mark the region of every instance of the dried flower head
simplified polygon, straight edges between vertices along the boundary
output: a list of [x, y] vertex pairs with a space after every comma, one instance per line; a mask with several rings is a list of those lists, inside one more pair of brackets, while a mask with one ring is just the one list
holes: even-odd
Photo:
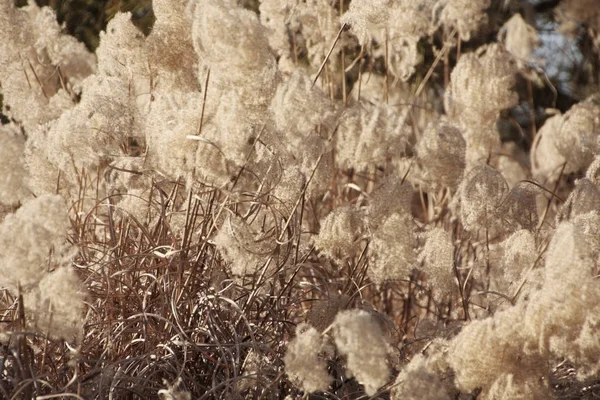
[[553, 396], [550, 389], [540, 381], [539, 377], [533, 376], [529, 376], [524, 379], [517, 373], [505, 373], [496, 379], [482, 399], [489, 400], [503, 399], [520, 400], [542, 400], [554, 397]]
[[387, 66], [391, 74], [403, 81], [408, 80], [414, 73], [417, 67], [423, 60], [418, 44], [421, 37], [432, 34], [436, 31], [438, 26], [434, 20], [434, 10], [435, 2], [425, 0], [407, 1], [375, 1], [371, 0], [363, 1], [350, 2], [350, 9], [341, 17], [341, 22], [349, 26], [361, 45], [365, 46], [372, 51], [375, 57], [385, 56], [388, 60]]
[[402, 38], [417, 42], [419, 37], [431, 34], [438, 28], [433, 21], [433, 15], [435, 2], [427, 0], [421, 0], [409, 1], [404, 0], [400, 1], [392, 1], [390, 9], [389, 21], [386, 23], [389, 30], [389, 38], [393, 46], [394, 40]]
[[501, 217], [506, 228], [510, 231], [514, 231], [520, 229], [525, 229], [532, 230], [536, 228], [538, 224], [538, 220], [536, 196], [542, 191], [539, 187], [528, 182], [520, 182], [512, 188], [503, 200], [499, 210]]
[[[590, 250], [597, 258], [600, 253], [600, 211], [599, 209], [583, 214], [579, 214], [573, 218], [570, 219], [572, 223], [576, 226], [578, 230], [585, 238], [588, 244]], [[600, 259], [596, 262], [600, 262]]]
[[192, 40], [197, 53], [202, 57], [202, 62], [207, 62], [214, 67], [227, 65], [234, 68], [234, 74], [241, 70], [254, 69], [261, 69], [272, 60], [272, 56], [266, 35], [265, 29], [260, 23], [256, 14], [239, 6], [235, 0], [194, 0], [189, 4], [193, 13], [192, 32]]
[[389, 62], [390, 72], [396, 77], [403, 81], [408, 81], [414, 74], [418, 65], [422, 63], [424, 56], [419, 52], [418, 41], [418, 37], [416, 38], [406, 38], [396, 39], [393, 44], [393, 54]]
[[24, 163], [25, 137], [21, 134], [16, 126], [12, 124], [0, 126], [0, 171], [2, 171], [2, 178], [0, 181], [0, 204], [9, 205], [16, 204], [28, 198], [30, 193], [26, 185], [27, 172]]
[[515, 76], [516, 70], [513, 64], [511, 55], [499, 44], [492, 44], [481, 47], [475, 52], [462, 55], [452, 72], [450, 86], [445, 95], [445, 103], [447, 113], [458, 118], [458, 120], [468, 127], [475, 128], [483, 122], [494, 121], [501, 110], [516, 106], [518, 102], [518, 95], [511, 90], [515, 82]]
[[383, 108], [366, 106], [367, 107], [355, 106], [347, 108], [340, 116], [339, 124], [335, 138], [336, 142], [336, 161], [341, 167], [348, 168], [355, 168], [359, 170], [364, 170], [385, 161], [386, 152], [384, 147], [379, 145], [383, 141], [385, 141], [385, 117]]
[[333, 336], [339, 353], [346, 357], [348, 371], [357, 381], [365, 386], [365, 391], [369, 396], [373, 396], [381, 386], [387, 383], [390, 371], [387, 362], [387, 358], [390, 350], [379, 323], [369, 312], [357, 309], [338, 312], [334, 324]]
[[597, 185], [598, 186], [600, 186], [600, 155], [596, 155], [593, 161], [588, 168], [586, 172], [586, 178]]
[[507, 282], [511, 282], [517, 284], [521, 278], [523, 272], [532, 267], [538, 256], [536, 248], [535, 237], [529, 230], [523, 229], [515, 232], [501, 243], [503, 254], [500, 264], [502, 271], [502, 275]]
[[20, 286], [25, 293], [33, 290], [39, 283], [48, 267], [48, 263], [59, 264], [70, 260], [61, 257], [70, 255], [70, 247], [65, 242], [69, 224], [66, 206], [64, 199], [57, 195], [42, 195], [25, 203], [13, 214], [8, 215], [0, 225], [0, 246], [3, 250], [0, 254], [0, 269], [1, 285], [8, 288], [12, 292], [17, 294]]
[[97, 75], [92, 75], [84, 81], [86, 88], [79, 103], [71, 109], [63, 112], [61, 116], [51, 124], [47, 139], [49, 148], [46, 152], [50, 161], [61, 170], [71, 172], [67, 177], [75, 175], [75, 171], [82, 168], [95, 170], [102, 162], [112, 159], [116, 156], [123, 154], [123, 146], [131, 136], [143, 136], [138, 124], [137, 113], [134, 99], [120, 78]]
[[[9, 107], [3, 111], [22, 125], [26, 132], [33, 132], [39, 124], [44, 124], [58, 117], [65, 110], [73, 106], [74, 95], [81, 92], [81, 81], [95, 71], [95, 56], [85, 49], [84, 45], [71, 36], [67, 35], [57, 22], [53, 11], [48, 7], [41, 8], [34, 2], [22, 7], [16, 7], [15, 3], [9, 1], [0, 3], [0, 35], [3, 39], [0, 45], [0, 80], [2, 84], [3, 104]], [[67, 93], [65, 84], [70, 85]]]
[[153, 73], [158, 73], [162, 85], [180, 90], [191, 91], [195, 90], [197, 86], [197, 79], [194, 72], [196, 68], [181, 68], [182, 65], [190, 66], [198, 63], [190, 35], [191, 27], [191, 21], [186, 16], [184, 2], [172, 2], [168, 0], [153, 0], [152, 7], [156, 20], [146, 40], [148, 59]]
[[520, 379], [519, 385], [524, 384], [534, 377], [538, 379], [545, 376], [547, 370], [546, 359], [539, 354], [532, 353], [524, 354], [524, 348], [529, 338], [517, 322], [523, 319], [522, 310], [518, 307], [512, 307], [497, 313], [493, 318], [471, 321], [451, 342], [448, 357], [449, 364], [456, 373], [455, 382], [460, 391], [471, 391], [479, 387], [483, 389], [484, 399], [500, 375], [507, 373], [519, 374]]
[[302, 192], [306, 184], [307, 178], [299, 166], [294, 164], [290, 165], [282, 165], [283, 171], [280, 172], [279, 181], [273, 191], [272, 195], [281, 211], [288, 215], [292, 212], [293, 208], [302, 196]]
[[537, 46], [539, 42], [536, 29], [532, 26], [526, 23], [521, 14], [516, 13], [504, 25], [501, 29], [499, 34], [499, 38], [504, 44], [506, 48], [518, 61], [521, 65], [528, 63], [532, 53]]
[[531, 178], [529, 154], [525, 153], [515, 142], [503, 142], [501, 149], [501, 153], [492, 158], [490, 163], [500, 172], [501, 172], [508, 185], [511, 189], [521, 182]]
[[[336, 161], [342, 168], [354, 168], [361, 171], [370, 170], [400, 156], [405, 156], [408, 150], [413, 150], [410, 141], [410, 134], [403, 128], [402, 113], [398, 112], [396, 107], [381, 105], [372, 106], [367, 103], [347, 108], [340, 116], [335, 136], [336, 144]], [[381, 146], [381, 143], [386, 143], [386, 146]], [[377, 80], [374, 76], [371, 80]]]
[[487, 165], [481, 165], [468, 172], [459, 186], [459, 196], [461, 204], [460, 215], [463, 224], [467, 230], [472, 231], [482, 227], [489, 228], [499, 221], [499, 213], [500, 207], [508, 191], [508, 187], [504, 179], [500, 173]]
[[349, 296], [343, 294], [333, 293], [329, 293], [327, 298], [313, 301], [312, 306], [308, 312], [306, 317], [309, 323], [313, 326], [320, 332], [325, 331], [333, 323], [338, 312], [350, 308], [353, 301]]
[[423, 177], [426, 182], [431, 185], [433, 189], [440, 187], [455, 187], [460, 182], [466, 165], [466, 143], [458, 128], [449, 122], [445, 122], [440, 124], [430, 124], [419, 141], [416, 148], [419, 162], [424, 172]]
[[370, 230], [376, 230], [386, 222], [387, 218], [396, 213], [402, 215], [411, 215], [411, 211], [413, 194], [413, 188], [410, 183], [402, 181], [401, 177], [394, 175], [390, 175], [382, 182], [381, 186], [374, 191], [371, 195], [367, 209], [367, 222]]
[[356, 242], [365, 230], [362, 215], [355, 207], [348, 205], [333, 210], [321, 223], [321, 228], [318, 235], [315, 239], [315, 245], [323, 254], [335, 260], [340, 261], [352, 256], [357, 252], [358, 248]]
[[594, 157], [600, 150], [600, 104], [600, 96], [592, 96], [584, 101], [576, 104], [564, 115], [561, 125], [554, 139], [554, 144], [557, 150], [567, 161], [565, 173], [575, 172], [588, 167], [592, 162]]
[[531, 152], [531, 168], [534, 178], [550, 183], [555, 182], [558, 178], [563, 165], [566, 161], [554, 144], [557, 140], [560, 128], [563, 122], [563, 117], [560, 113], [547, 119], [537, 133], [533, 142]]
[[328, 374], [326, 360], [319, 355], [326, 346], [324, 339], [321, 335], [314, 327], [303, 323], [296, 326], [296, 337], [289, 344], [284, 359], [286, 373], [294, 384], [309, 393], [319, 390], [326, 391], [333, 379]]
[[226, 219], [223, 225], [214, 239], [214, 242], [221, 254], [223, 258], [230, 266], [232, 274], [238, 277], [242, 277], [260, 272], [261, 267], [265, 266], [268, 258], [274, 250], [275, 242], [269, 235], [263, 233], [240, 217], [232, 215]]
[[575, 187], [563, 205], [557, 217], [559, 221], [565, 219], [572, 219], [580, 215], [600, 210], [600, 187], [595, 184], [588, 178], [583, 178], [575, 181]]
[[433, 21], [433, 12], [434, 2], [427, 0], [417, 0], [413, 1], [405, 1], [393, 2], [393, 6], [390, 9], [389, 18], [385, 27], [386, 28], [385, 39], [389, 48], [388, 53], [388, 66], [391, 73], [396, 77], [403, 81], [408, 81], [415, 72], [418, 65], [422, 63], [424, 57], [421, 53], [419, 49], [418, 43], [421, 37], [432, 34], [437, 28]]
[[165, 386], [167, 386], [167, 389], [162, 389], [158, 391], [158, 395], [160, 396], [161, 400], [191, 400], [191, 393], [181, 388], [182, 381], [180, 377], [172, 384], [168, 384], [168, 382], [164, 382]]
[[[62, 189], [66, 186], [72, 186], [72, 183], [77, 181], [70, 176], [66, 176], [67, 179], [62, 179], [66, 174], [64, 170], [60, 171], [58, 167], [54, 162], [55, 151], [52, 145], [52, 141], [48, 134], [52, 124], [40, 125], [36, 131], [30, 133], [25, 144], [24, 157], [24, 161], [28, 175], [26, 182], [28, 188], [34, 195], [38, 195], [55, 192], [57, 188], [57, 182], [59, 175], [63, 184], [59, 189], [59, 193], [65, 193]], [[67, 181], [68, 185], [64, 185], [65, 181]]]
[[600, 13], [598, 10], [596, 0], [565, 0], [560, 3], [555, 10], [557, 20], [560, 24], [559, 31], [570, 36], [575, 36], [581, 29], [582, 24], [587, 27], [592, 38], [597, 47], [600, 43]]
[[311, 79], [303, 72], [296, 72], [290, 78], [279, 85], [271, 105], [274, 121], [278, 130], [285, 135], [288, 148], [293, 152], [302, 147], [303, 142], [317, 131], [323, 136], [332, 130], [335, 124], [336, 114], [332, 103], [317, 87], [313, 88]]
[[[550, 243], [546, 256], [545, 269], [545, 284], [553, 285], [557, 284], [564, 287], [567, 291], [572, 289], [576, 291], [579, 285], [584, 283], [587, 285], [592, 272], [592, 265], [590, 257], [590, 249], [578, 228], [572, 222], [562, 222], [557, 228]], [[556, 293], [556, 291], [549, 290], [545, 293], [550, 296], [559, 295], [561, 298], [569, 293]], [[590, 299], [581, 298], [582, 302]]]
[[266, 35], [272, 49], [281, 57], [279, 64], [281, 70], [282, 63], [290, 61], [292, 57], [291, 50], [292, 47], [290, 38], [288, 33], [290, 28], [291, 16], [293, 9], [293, 4], [287, 0], [262, 0], [259, 5], [260, 22], [266, 29]]
[[460, 36], [460, 40], [468, 41], [481, 27], [487, 23], [488, 18], [485, 11], [491, 4], [491, 0], [449, 0], [437, 2], [437, 7], [441, 9], [441, 14], [438, 9], [435, 13], [440, 13], [440, 22], [445, 25], [448, 29], [456, 29]]
[[24, 299], [26, 307], [33, 312], [33, 323], [37, 331], [50, 333], [53, 337], [71, 339], [82, 333], [83, 324], [82, 317], [85, 307], [86, 292], [81, 281], [73, 269], [69, 266], [61, 266], [52, 272], [44, 275], [39, 282], [39, 287], [32, 291], [25, 294]]
[[242, 117], [250, 120], [263, 122], [278, 83], [278, 72], [275, 57], [268, 44], [267, 31], [254, 12], [246, 9], [236, 0], [191, 0], [188, 6], [188, 12], [192, 19], [192, 43], [198, 57], [198, 81], [202, 85], [209, 81], [209, 89], [208, 101], [205, 108], [207, 115], [212, 114], [224, 96], [228, 97], [232, 91], [240, 99], [243, 106], [240, 115], [230, 116], [232, 118]]
[[[214, 144], [208, 138], [204, 141], [193, 141], [187, 138], [197, 134], [200, 121], [200, 112], [203, 102], [201, 93], [189, 93], [176, 92], [172, 93], [156, 93], [152, 105], [153, 112], [149, 113], [144, 123], [144, 129], [148, 146], [148, 160], [153, 167], [166, 176], [176, 179], [182, 176], [187, 178], [194, 170], [197, 165], [198, 175], [202, 176], [214, 170], [212, 160], [207, 157], [198, 157], [198, 153], [200, 153], [208, 147], [214, 148]], [[210, 130], [208, 124], [202, 128], [204, 135]]]
[[427, 277], [429, 285], [433, 290], [434, 296], [440, 300], [451, 294], [456, 285], [453, 268], [454, 262], [454, 246], [449, 234], [441, 228], [435, 228], [425, 233], [425, 245], [420, 250], [417, 261], [423, 264], [423, 270], [427, 273]]
[[130, 13], [118, 13], [109, 21], [106, 31], [100, 32], [100, 45], [96, 50], [96, 54], [98, 58], [98, 72], [102, 75], [114, 78], [119, 78], [126, 86], [125, 82], [132, 84], [135, 79], [142, 83], [149, 83], [146, 53], [145, 38], [143, 34], [132, 22]]
[[[327, 54], [339, 31], [340, 27], [338, 7], [328, 0], [312, 0], [305, 2], [293, 2], [294, 6], [291, 15], [290, 27], [296, 32], [300, 31], [306, 48], [308, 60], [313, 70], [316, 70], [322, 62], [324, 56]], [[337, 58], [336, 55], [341, 51], [341, 46], [334, 47], [329, 61], [335, 66]]]
[[377, 229], [372, 231], [372, 236], [369, 248], [369, 264], [368, 274], [372, 281], [376, 283], [382, 283], [385, 281], [399, 279], [406, 277], [414, 266], [416, 261], [415, 250], [415, 241], [412, 216], [405, 214], [394, 213], [388, 216], [384, 221]]
[[446, 389], [440, 377], [428, 367], [426, 357], [422, 355], [416, 355], [410, 362], [400, 373], [396, 379], [394, 386], [391, 392], [391, 400], [450, 400], [451, 398]]
[[[25, 203], [13, 214], [8, 215], [0, 225], [0, 246], [4, 249], [0, 257], [0, 285], [9, 289], [14, 295], [23, 294], [26, 308], [32, 314], [26, 315], [35, 329], [58, 338], [71, 338], [79, 333], [82, 327], [81, 322], [85, 294], [81, 283], [70, 266], [74, 249], [65, 241], [69, 225], [66, 206], [63, 198], [57, 195], [42, 195]], [[54, 271], [47, 274], [48, 269]]]
[[341, 17], [341, 23], [349, 25], [354, 33], [358, 38], [361, 45], [366, 44], [370, 41], [373, 29], [380, 29], [388, 22], [389, 14], [390, 0], [355, 0], [350, 3], [349, 10]]

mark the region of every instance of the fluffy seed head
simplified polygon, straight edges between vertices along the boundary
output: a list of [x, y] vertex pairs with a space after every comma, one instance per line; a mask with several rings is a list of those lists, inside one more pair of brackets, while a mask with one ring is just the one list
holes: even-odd
[[453, 187], [459, 184], [466, 165], [466, 143], [458, 128], [450, 123], [446, 122], [439, 125], [432, 124], [426, 129], [424, 134], [417, 146], [418, 160], [424, 171], [424, 178], [434, 189], [437, 187]]
[[326, 391], [333, 378], [328, 375], [326, 370], [327, 366], [325, 360], [318, 354], [323, 350], [325, 343], [320, 333], [313, 327], [307, 324], [301, 324], [296, 327], [296, 336], [289, 344], [284, 359], [286, 373], [294, 383], [305, 391], [311, 393], [319, 390]]
[[387, 363], [389, 348], [381, 328], [376, 319], [367, 311], [355, 309], [339, 312], [335, 319], [333, 334], [336, 346], [339, 352], [346, 357], [348, 370], [359, 382], [365, 386], [365, 391], [369, 396], [373, 396], [381, 386], [387, 382], [390, 372]]
[[508, 191], [508, 187], [504, 179], [500, 173], [494, 169], [486, 165], [482, 165], [472, 169], [464, 178], [459, 187], [459, 195], [461, 203], [461, 208], [460, 212], [461, 220], [466, 229], [471, 230], [475, 230], [481, 227], [485, 227], [489, 228], [498, 221], [498, 212], [504, 198]]

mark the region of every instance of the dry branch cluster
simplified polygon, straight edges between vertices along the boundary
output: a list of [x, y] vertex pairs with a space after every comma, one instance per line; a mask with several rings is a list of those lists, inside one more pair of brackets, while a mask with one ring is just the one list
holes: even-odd
[[[0, 397], [69, 396], [86, 399], [147, 398], [158, 395], [165, 399], [330, 398], [450, 399], [469, 394], [480, 399], [547, 399], [600, 386], [600, 282], [600, 96], [594, 93], [561, 113], [557, 110], [517, 146], [502, 135], [513, 120], [508, 112], [526, 103], [533, 114], [531, 98], [523, 99], [516, 83], [546, 85], [541, 68], [533, 67], [532, 55], [539, 43], [536, 29], [510, 1], [501, 13], [489, 0], [393, 0], [311, 1], [153, 0], [156, 22], [147, 37], [132, 24], [130, 14], [118, 14], [110, 21], [94, 54], [63, 31], [49, 8], [0, 2], [0, 86], [7, 123], [0, 126], [0, 345]], [[571, 2], [563, 1], [559, 15], [564, 32], [572, 19], [587, 24], [590, 37], [597, 41], [597, 22]], [[558, 371], [567, 364], [572, 376], [560, 379]]]

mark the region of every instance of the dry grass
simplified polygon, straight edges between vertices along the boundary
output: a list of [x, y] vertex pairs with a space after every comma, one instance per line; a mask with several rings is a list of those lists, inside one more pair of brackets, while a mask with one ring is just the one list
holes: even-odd
[[[0, 383], [0, 393], [8, 399], [47, 398], [60, 397], [86, 399], [154, 399], [159, 390], [180, 379], [179, 388], [191, 392], [194, 399], [280, 398], [302, 394], [288, 380], [283, 368], [283, 355], [297, 323], [306, 319], [321, 331], [330, 325], [338, 310], [357, 307], [372, 311], [385, 328], [400, 357], [392, 362], [396, 371], [436, 337], [452, 338], [469, 317], [468, 310], [478, 304], [469, 294], [477, 291], [469, 272], [458, 266], [455, 271], [463, 297], [436, 304], [420, 273], [414, 272], [408, 279], [376, 287], [366, 279], [366, 243], [358, 243], [365, 249], [342, 265], [335, 265], [311, 251], [300, 259], [293, 245], [298, 238], [302, 218], [309, 218], [315, 210], [309, 203], [280, 224], [287, 227], [280, 244], [269, 258], [278, 262], [274, 277], [247, 276], [243, 283], [229, 275], [210, 237], [221, 212], [233, 212], [254, 204], [255, 210], [268, 205], [268, 196], [238, 192], [243, 201], [230, 201], [233, 192], [207, 188], [186, 204], [184, 231], [176, 236], [171, 225], [173, 205], [182, 202], [185, 195], [179, 182], [155, 182], [147, 214], [158, 217], [151, 224], [128, 217], [116, 219], [110, 198], [98, 199], [92, 213], [72, 220], [73, 232], [70, 240], [81, 249], [75, 265], [89, 292], [89, 309], [82, 338], [76, 342], [54, 340], [42, 334], [23, 332], [27, 309], [6, 291], [2, 292], [3, 326], [12, 333], [1, 354], [4, 377]], [[600, 392], [600, 383], [577, 383], [564, 362], [552, 370], [554, 392], [561, 399], [592, 398]], [[329, 371], [335, 379], [328, 394], [314, 395], [310, 398], [349, 399], [365, 398], [361, 386], [344, 375], [343, 361], [337, 358], [329, 361]], [[340, 174], [337, 189], [343, 194], [350, 177]], [[467, 254], [474, 245], [465, 237], [461, 246]], [[453, 229], [459, 239], [463, 234], [455, 223]], [[377, 398], [387, 398], [385, 386]], [[294, 269], [283, 271], [290, 261]], [[455, 320], [456, 308], [463, 318]]]
[[[21, 333], [26, 315], [18, 300], [3, 292], [3, 326], [12, 333], [3, 355], [6, 376], [0, 387], [5, 398], [28, 398], [33, 394], [70, 393], [81, 398], [152, 398], [169, 383], [182, 379], [181, 387], [193, 393], [195, 398], [281, 398], [296, 391], [284, 374], [282, 360], [286, 343], [307, 310], [312, 310], [307, 318], [323, 328], [332, 322], [336, 311], [354, 306], [384, 309], [389, 317], [380, 316], [396, 340], [402, 340], [430, 301], [428, 293], [413, 279], [376, 290], [364, 281], [367, 264], [364, 254], [342, 266], [335, 266], [312, 251], [300, 259], [293, 244], [297, 241], [302, 218], [309, 218], [313, 210], [307, 204], [305, 212], [298, 211], [280, 223], [287, 228], [279, 245], [270, 257], [277, 264], [275, 276], [247, 276], [241, 281], [230, 276], [210, 238], [220, 213], [236, 211], [251, 204], [257, 207], [246, 216], [250, 219], [265, 203], [265, 196], [237, 193], [243, 201], [231, 202], [232, 192], [208, 188], [187, 203], [184, 232], [176, 236], [171, 226], [172, 207], [185, 196], [179, 182], [160, 182], [153, 185], [152, 203], [148, 205], [148, 215], [159, 217], [151, 223], [129, 217], [117, 218], [110, 198], [98, 199], [91, 213], [73, 219], [71, 240], [80, 250], [75, 263], [89, 293], [89, 309], [82, 339], [71, 344], [33, 333]], [[362, 393], [357, 385], [344, 378], [342, 365], [334, 360], [330, 365], [337, 378], [330, 394], [341, 398], [358, 397]], [[252, 353], [265, 361], [257, 372], [245, 371], [245, 360]], [[396, 320], [402, 331], [396, 331], [388, 317]]]
[[[29, 306], [21, 294], [0, 290], [0, 348], [0, 399], [74, 399], [187, 399], [186, 392], [194, 399], [390, 399], [395, 385], [393, 379], [412, 360], [443, 342], [451, 341], [472, 321], [494, 316], [528, 295], [529, 275], [507, 290], [492, 285], [499, 263], [497, 249], [512, 231], [526, 227], [537, 238], [535, 262], [518, 270], [534, 274], [539, 272], [562, 206], [582, 172], [565, 173], [566, 161], [551, 188], [532, 180], [520, 180], [512, 192], [502, 173], [487, 165], [471, 169], [491, 174], [457, 188], [466, 167], [464, 159], [456, 171], [450, 171], [457, 158], [451, 151], [441, 163], [437, 153], [415, 155], [406, 148], [404, 175], [398, 179], [398, 162], [383, 151], [382, 162], [364, 172], [335, 166], [335, 152], [321, 152], [293, 202], [275, 196], [284, 168], [276, 179], [252, 170], [255, 146], [262, 145], [260, 133], [251, 139], [245, 164], [221, 187], [208, 186], [194, 177], [193, 182], [169, 179], [155, 170], [135, 171], [100, 164], [98, 171], [76, 170], [78, 195], [71, 199], [69, 242], [79, 250], [73, 264], [87, 292], [87, 310], [81, 335], [73, 340], [57, 340], [48, 332], [32, 331]], [[392, 350], [388, 360], [390, 380], [372, 397], [348, 371], [346, 359], [334, 351], [325, 358], [332, 382], [327, 391], [306, 394], [289, 380], [283, 358], [299, 324], [306, 321], [326, 338], [339, 311], [358, 308], [367, 311], [385, 334]], [[375, 285], [371, 273], [379, 254], [373, 254], [373, 231], [395, 215], [396, 208], [405, 207], [409, 218], [400, 219], [416, 237], [406, 247], [416, 253], [424, 248], [427, 234], [434, 227], [450, 237], [445, 250], [454, 259], [444, 272], [452, 277], [441, 296], [424, 267], [428, 257], [414, 257], [402, 278]], [[364, 231], [350, 232], [352, 249], [331, 259], [314, 245], [325, 216], [346, 205], [363, 211], [378, 208], [385, 211], [371, 218]], [[566, 360], [547, 355], [546, 378], [551, 394], [557, 399], [592, 399], [600, 396], [600, 378], [577, 381], [576, 368]], [[426, 121], [435, 113], [426, 110], [425, 87], [442, 66], [449, 80], [449, 44], [444, 45], [397, 122], [411, 131], [406, 147], [412, 147], [420, 134], [419, 117]], [[235, 249], [261, 261], [259, 267], [240, 277], [215, 239], [220, 230], [233, 220], [261, 230], [250, 243], [234, 230]], [[110, 187], [108, 196], [101, 195], [111, 168], [151, 180], [150, 191], [140, 196], [135, 216], [119, 206], [125, 195]], [[393, 189], [374, 202], [378, 188], [394, 179], [411, 183], [407, 204], [396, 207]], [[479, 387], [469, 393], [458, 391], [453, 370], [440, 376], [440, 386], [456, 399], [477, 399], [482, 391]], [[331, 165], [323, 193], [310, 197], [307, 192], [320, 164]], [[146, 161], [145, 144], [128, 137], [121, 145], [122, 155]], [[507, 89], [505, 105], [493, 106], [486, 121], [493, 126], [501, 110], [513, 105], [516, 94]], [[319, 125], [311, 134], [326, 132], [318, 143], [328, 147], [339, 129]], [[328, 58], [335, 46], [334, 42], [314, 81], [331, 82]], [[202, 130], [210, 71], [206, 77], [198, 137]], [[371, 73], [360, 59], [358, 75]], [[0, 219], [18, 207], [1, 207]], [[346, 74], [342, 71], [344, 108], [346, 104]], [[470, 207], [480, 207], [467, 217], [459, 215]], [[385, 69], [386, 101], [388, 87], [387, 48]], [[437, 182], [443, 172], [448, 173], [447, 182]], [[453, 200], [462, 195], [461, 210]], [[430, 133], [433, 141], [440, 132], [434, 128]], [[463, 79], [473, 79], [468, 69]], [[335, 40], [342, 38], [344, 24]]]

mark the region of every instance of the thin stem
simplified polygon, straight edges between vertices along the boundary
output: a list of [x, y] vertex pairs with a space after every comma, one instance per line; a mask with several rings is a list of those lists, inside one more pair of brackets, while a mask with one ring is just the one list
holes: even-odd
[[321, 65], [314, 79], [311, 87], [314, 87], [328, 60], [335, 47], [335, 46], [339, 40], [343, 31], [346, 27], [347, 25], [344, 23], [341, 27], [337, 34], [335, 39], [329, 51]]

